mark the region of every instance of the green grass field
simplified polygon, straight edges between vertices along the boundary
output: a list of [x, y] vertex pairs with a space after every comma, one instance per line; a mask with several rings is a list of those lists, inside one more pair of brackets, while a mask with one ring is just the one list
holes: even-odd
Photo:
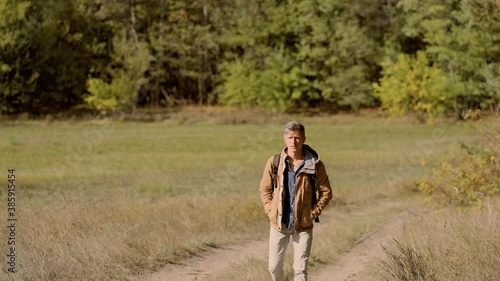
[[[225, 124], [203, 120], [188, 125], [174, 122], [123, 122], [106, 120], [73, 122], [5, 121], [0, 126], [0, 165], [7, 183], [7, 168], [16, 169], [17, 196], [16, 203], [19, 227], [17, 240], [18, 272], [13, 280], [126, 280], [127, 276], [171, 262], [175, 262], [206, 247], [214, 247], [251, 238], [267, 239], [268, 226], [258, 195], [258, 186], [266, 160], [283, 148], [282, 127], [289, 119], [282, 117], [257, 124]], [[442, 157], [451, 144], [472, 139], [476, 136], [469, 123], [446, 123], [431, 127], [409, 121], [375, 117], [334, 116], [298, 118], [306, 127], [307, 143], [317, 150], [325, 163], [335, 193], [330, 208], [340, 208], [347, 204], [364, 204], [377, 199], [405, 196], [413, 187], [411, 182]], [[6, 187], [1, 190], [0, 206], [4, 206], [0, 213], [0, 220], [6, 223]], [[5, 266], [7, 246], [3, 244], [1, 263]], [[1, 241], [7, 241], [6, 231], [1, 231]]]

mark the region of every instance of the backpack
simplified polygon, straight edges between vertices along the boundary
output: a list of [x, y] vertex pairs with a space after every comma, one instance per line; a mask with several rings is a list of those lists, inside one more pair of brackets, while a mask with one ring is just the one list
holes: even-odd
[[[272, 167], [272, 194], [277, 186], [277, 177], [278, 167], [280, 159], [281, 153], [279, 153], [274, 155]], [[317, 195], [316, 178], [316, 174], [307, 174], [309, 175], [309, 179], [312, 186], [313, 191], [312, 198], [312, 208], [313, 208], [317, 201]], [[315, 217], [315, 222], [319, 222], [319, 217]]]

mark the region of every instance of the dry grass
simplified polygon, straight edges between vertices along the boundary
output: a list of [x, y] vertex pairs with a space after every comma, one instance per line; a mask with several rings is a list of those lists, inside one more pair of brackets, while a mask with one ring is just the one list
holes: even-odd
[[[30, 226], [23, 226], [23, 231], [19, 233], [19, 275], [25, 280], [95, 280], [122, 279], [140, 269], [153, 268], [166, 263], [174, 263], [207, 247], [213, 247], [247, 237], [246, 231], [249, 227], [255, 229], [258, 234], [258, 229], [265, 217], [261, 211], [261, 206], [254, 201], [249, 201], [242, 197], [228, 196], [224, 198], [166, 198], [160, 201], [142, 200], [134, 201], [123, 198], [110, 198], [106, 204], [75, 204], [58, 208], [51, 206], [32, 208], [23, 207], [20, 221], [29, 222]], [[2, 254], [2, 263], [7, 262]]]
[[433, 169], [424, 180], [419, 182], [419, 187], [431, 200], [442, 204], [439, 209], [424, 215], [420, 220], [409, 223], [403, 240], [394, 242], [391, 248], [385, 249], [386, 259], [375, 262], [366, 278], [373, 280], [433, 281], [456, 280], [499, 280], [497, 275], [500, 270], [500, 199], [493, 197], [499, 193], [498, 171], [498, 141], [500, 137], [497, 116], [474, 124], [479, 137], [473, 145], [462, 143], [463, 151], [452, 150], [450, 154], [439, 167]]
[[485, 208], [479, 211], [466, 212], [462, 210], [452, 209], [431, 212], [420, 220], [410, 223], [405, 230], [404, 240], [394, 243], [393, 247], [386, 249], [387, 257], [383, 260], [374, 263], [367, 279], [390, 281], [394, 280], [415, 281], [437, 281], [460, 280], [481, 281], [498, 280], [498, 272], [500, 272], [500, 199], [491, 199], [485, 204]]
[[[3, 123], [0, 129], [0, 167], [16, 167], [18, 179], [18, 273], [7, 277], [22, 280], [126, 280], [128, 276], [160, 266], [200, 252], [207, 248], [253, 238], [267, 238], [268, 224], [259, 201], [257, 189], [265, 160], [282, 148], [281, 130], [284, 123], [279, 119], [264, 124], [211, 125], [209, 120], [194, 124], [187, 122], [183, 125], [162, 122], [140, 123], [103, 120], [79, 122], [69, 121], [17, 121]], [[415, 140], [428, 138], [434, 129], [419, 125], [407, 125], [365, 118], [341, 117], [308, 117], [307, 130], [308, 142], [321, 153], [334, 187], [335, 197], [332, 207], [350, 204], [364, 204], [375, 199], [400, 196], [402, 191], [396, 187], [388, 188], [385, 173], [399, 169], [401, 156], [405, 157], [418, 150]], [[431, 160], [443, 154], [443, 148], [462, 136], [469, 137], [472, 130], [464, 125], [442, 125], [448, 137], [446, 142], [436, 144]], [[358, 237], [370, 223], [361, 218], [350, 233], [344, 226], [331, 232], [339, 236]], [[316, 264], [328, 260], [331, 252], [338, 252], [350, 246], [335, 244], [324, 245], [325, 253], [315, 252]], [[413, 164], [412, 169], [401, 174], [403, 179], [417, 176], [423, 173], [422, 167]], [[2, 189], [0, 200], [3, 207], [7, 199]], [[6, 221], [6, 211], [1, 211], [0, 221]], [[1, 231], [0, 241], [6, 241], [6, 231]], [[6, 255], [0, 254], [0, 263], [5, 265]], [[6, 272], [0, 272], [0, 279], [7, 279]], [[319, 238], [314, 246], [323, 249]], [[5, 244], [0, 249], [4, 254], [6, 248]]]
[[310, 265], [312, 272], [325, 264], [328, 264], [335, 260], [339, 255], [346, 252], [359, 242], [365, 236], [379, 229], [387, 219], [396, 213], [402, 211], [400, 206], [377, 209], [369, 206], [364, 206], [369, 209], [373, 208], [372, 210], [365, 212], [358, 213], [354, 212], [343, 213], [339, 213], [337, 218], [329, 223], [321, 232], [316, 235], [311, 255], [311, 261]]
[[488, 197], [500, 194], [500, 146], [498, 145], [500, 141], [500, 118], [477, 122], [474, 125], [480, 138], [474, 143], [462, 143], [460, 147], [450, 151], [448, 156], [441, 165], [432, 169], [432, 173], [430, 173], [418, 181], [418, 186], [421, 191], [427, 195], [428, 201], [433, 201], [445, 205], [455, 205], [463, 207], [480, 207], [484, 200]]
[[[309, 266], [309, 272], [319, 270], [325, 265], [335, 261], [341, 254], [346, 252], [370, 233], [375, 231], [394, 214], [401, 211], [402, 205], [392, 206], [385, 206], [382, 204], [377, 206], [363, 206], [369, 210], [364, 209], [360, 212], [346, 207], [341, 207], [334, 210], [331, 209], [323, 215], [323, 221], [319, 224], [315, 226], [314, 239]], [[208, 280], [227, 281], [239, 280], [254, 281], [270, 280], [270, 276], [267, 269], [267, 260], [262, 260], [253, 258], [242, 263], [233, 265], [230, 271], [213, 276]], [[293, 280], [293, 246], [291, 241], [285, 259], [285, 273], [289, 280]]]

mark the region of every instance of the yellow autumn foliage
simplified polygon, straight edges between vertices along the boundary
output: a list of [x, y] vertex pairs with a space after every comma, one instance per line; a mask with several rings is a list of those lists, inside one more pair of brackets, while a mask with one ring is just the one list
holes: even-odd
[[452, 106], [453, 87], [447, 76], [435, 65], [431, 66], [424, 52], [417, 52], [416, 56], [404, 54], [399, 54], [397, 58], [396, 62], [388, 61], [382, 63], [383, 69], [380, 83], [373, 83], [374, 95], [381, 100], [381, 109], [388, 111], [391, 116], [400, 116], [412, 111], [415, 112], [425, 119], [427, 123], [433, 124], [435, 115], [446, 113], [451, 110]]
[[451, 150], [448, 157], [438, 166], [432, 169], [431, 172], [418, 181], [418, 187], [427, 197], [427, 201], [434, 201], [445, 204], [471, 207], [476, 206], [481, 206], [486, 197], [500, 195], [500, 162], [496, 159], [500, 158], [497, 140], [500, 140], [500, 126], [498, 120], [493, 121], [477, 125], [482, 140], [475, 144], [463, 144]]

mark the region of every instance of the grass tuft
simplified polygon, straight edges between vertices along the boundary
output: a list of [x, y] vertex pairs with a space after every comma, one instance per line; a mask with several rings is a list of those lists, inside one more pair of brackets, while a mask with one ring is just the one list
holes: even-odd
[[387, 255], [385, 259], [374, 262], [368, 274], [370, 280], [390, 281], [403, 280], [411, 281], [424, 280], [444, 281], [451, 280], [490, 281], [497, 280], [500, 270], [500, 199], [487, 200], [484, 208], [478, 211], [465, 211], [457, 209], [437, 210], [426, 215], [421, 219], [410, 223], [405, 229], [405, 236], [402, 241], [397, 241], [389, 248], [385, 250]]
[[381, 261], [380, 266], [382, 271], [385, 271], [385, 274], [390, 275], [393, 280], [408, 281], [435, 281], [436, 279], [433, 274], [433, 268], [430, 261], [428, 260], [412, 247], [409, 245], [403, 245], [394, 238], [395, 249], [392, 250], [382, 247], [387, 256], [387, 260]]

